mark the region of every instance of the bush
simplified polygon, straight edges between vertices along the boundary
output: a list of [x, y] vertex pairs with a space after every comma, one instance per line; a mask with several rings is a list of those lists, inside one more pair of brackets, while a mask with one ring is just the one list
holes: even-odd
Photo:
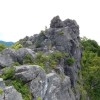
[[15, 72], [14, 67], [10, 67], [12, 68], [5, 68], [3, 69], [4, 73], [2, 77], [4, 80], [11, 79], [13, 78]]
[[65, 33], [63, 32], [58, 33], [61, 35], [62, 35]]
[[2, 44], [0, 44], [0, 52], [6, 48], [6, 46]]
[[12, 83], [16, 90], [21, 93], [24, 100], [32, 100], [32, 96], [30, 91], [29, 90], [28, 86], [25, 84], [20, 80], [13, 80]]
[[26, 64], [32, 64], [33, 62], [32, 56], [30, 54], [26, 54], [26, 56], [24, 58], [23, 63]]
[[48, 68], [50, 69], [48, 70], [56, 68], [57, 64], [59, 64], [62, 58], [63, 60], [67, 55], [68, 57], [68, 54], [57, 51], [52, 53], [51, 53], [47, 55], [43, 54], [42, 52], [38, 52], [36, 57], [34, 61], [34, 64], [39, 65], [40, 65], [46, 72]]
[[3, 93], [3, 91], [0, 87], [0, 95], [4, 94]]
[[66, 62], [65, 60], [65, 64], [70, 65], [68, 66], [72, 66], [75, 62], [75, 59], [73, 58], [68, 58]]
[[38, 97], [37, 100], [42, 100], [41, 97]]
[[18, 42], [11, 47], [16, 50], [17, 50], [21, 48], [23, 48], [23, 46], [19, 43]]

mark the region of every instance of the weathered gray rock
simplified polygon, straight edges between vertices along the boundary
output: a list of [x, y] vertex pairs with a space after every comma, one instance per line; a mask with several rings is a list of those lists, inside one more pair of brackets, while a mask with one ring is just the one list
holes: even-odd
[[60, 18], [58, 17], [60, 16], [55, 16], [57, 17], [54, 17], [51, 21], [50, 27], [53, 28], [62, 28], [64, 25]]
[[71, 89], [71, 87], [70, 78], [66, 76], [62, 76], [58, 75], [55, 73], [51, 73], [47, 75], [47, 84], [46, 82], [47, 86], [46, 93], [43, 100], [75, 100], [75, 97]]
[[75, 34], [79, 34], [79, 26], [75, 20], [67, 19], [63, 21], [63, 22], [65, 26], [65, 27], [69, 27]]
[[[22, 48], [18, 50], [14, 53], [8, 53], [12, 50], [5, 51], [5, 52], [0, 54], [0, 67], [6, 66], [10, 66], [16, 61], [17, 61], [21, 64], [23, 64], [23, 61], [27, 54], [31, 56], [34, 62], [34, 60], [36, 55], [34, 54], [38, 52], [38, 51], [42, 51], [46, 54], [58, 51], [69, 54], [68, 55], [68, 56], [64, 58], [59, 62], [59, 66], [63, 67], [61, 72], [59, 68], [57, 68], [55, 69], [56, 73], [48, 73], [50, 74], [46, 75], [45, 71], [38, 66], [29, 65], [25, 65], [17, 67], [16, 66], [16, 71], [15, 75], [18, 79], [20, 78], [23, 82], [27, 82], [30, 88], [30, 92], [31, 91], [34, 98], [33, 100], [37, 100], [40, 96], [42, 100], [79, 100], [80, 98], [80, 93], [76, 92], [79, 90], [76, 91], [75, 96], [73, 93], [71, 89], [71, 87], [75, 88], [79, 79], [78, 73], [81, 69], [81, 67], [80, 63], [82, 55], [82, 51], [80, 46], [79, 27], [75, 20], [66, 19], [65, 21], [62, 21], [59, 17], [58, 15], [51, 20], [50, 28], [44, 31], [37, 35], [35, 35], [31, 37], [26, 37], [18, 42], [24, 46], [29, 48]], [[66, 64], [65, 61], [69, 58], [74, 58], [75, 60], [75, 62], [71, 65]], [[16, 56], [17, 54], [17, 58]]]
[[22, 97], [21, 93], [17, 92], [17, 90], [12, 86], [6, 87], [2, 78], [0, 78], [0, 89], [2, 89], [2, 93], [0, 95], [0, 100], [23, 100]]
[[18, 59], [19, 63], [23, 64], [23, 61], [27, 55], [30, 55], [32, 58], [33, 60], [35, 57], [35, 52], [32, 50], [28, 48], [20, 48], [20, 49], [16, 51], [17, 55], [18, 55]]
[[11, 87], [6, 87], [4, 91], [4, 97], [5, 99], [3, 100], [23, 100], [20, 92], [19, 94], [13, 86], [9, 86]]
[[3, 89], [5, 88], [5, 84], [2, 78], [0, 78], [0, 88]]
[[6, 48], [8, 49], [3, 50], [0, 54], [0, 68], [7, 67], [11, 67], [14, 63], [18, 61], [18, 58], [16, 53], [14, 49]]
[[15, 77], [19, 79], [20, 79], [25, 82], [28, 82], [33, 81], [31, 80], [38, 78], [36, 77], [40, 78], [38, 77], [45, 79], [46, 75], [45, 71], [39, 66], [37, 65], [24, 65], [16, 67], [15, 68]]
[[35, 65], [25, 65], [17, 67], [16, 68], [15, 74], [16, 78], [20, 79], [19, 78], [24, 82], [27, 82], [30, 88], [30, 90], [34, 98], [32, 99], [34, 100], [38, 100], [36, 99], [41, 98], [43, 100], [75, 100], [75, 98], [74, 94], [71, 89], [71, 87], [70, 78], [61, 73], [57, 74], [55, 73], [51, 73], [46, 75], [45, 71], [39, 66]]

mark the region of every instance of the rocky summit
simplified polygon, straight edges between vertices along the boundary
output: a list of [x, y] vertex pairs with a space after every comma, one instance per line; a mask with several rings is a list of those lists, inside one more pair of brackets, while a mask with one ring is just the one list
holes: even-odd
[[[50, 28], [47, 28], [43, 31], [30, 37], [26, 36], [25, 38], [18, 41], [15, 45], [16, 46], [22, 45], [20, 46], [22, 47], [17, 49], [7, 48], [0, 52], [0, 76], [2, 77], [0, 80], [0, 100], [82, 100], [83, 94], [81, 91], [82, 86], [81, 77], [82, 77], [81, 72], [81, 64], [80, 64], [82, 56], [82, 47], [80, 43], [79, 30], [79, 26], [75, 20], [67, 19], [63, 21], [61, 20], [59, 16], [57, 16], [52, 19], [50, 24]], [[9, 84], [6, 88], [5, 84]]]

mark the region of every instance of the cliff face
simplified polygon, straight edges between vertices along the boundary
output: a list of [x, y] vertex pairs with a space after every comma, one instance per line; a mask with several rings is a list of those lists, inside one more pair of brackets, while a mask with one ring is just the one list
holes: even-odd
[[77, 81], [78, 76], [77, 75], [78, 71], [81, 69], [80, 60], [81, 62], [82, 52], [80, 42], [79, 31], [79, 27], [76, 22], [75, 20], [66, 19], [65, 21], [61, 21], [59, 17], [60, 16], [58, 16], [54, 17], [51, 21], [50, 27], [49, 29], [45, 29], [45, 31], [41, 31], [41, 33], [37, 35], [35, 35], [32, 37], [26, 37], [25, 39], [21, 40], [20, 39], [20, 43], [25, 47], [27, 47], [27, 46], [36, 52], [41, 51], [45, 52], [54, 51], [59, 50], [57, 51], [68, 53], [70, 57], [75, 59], [75, 63], [71, 66], [73, 67], [69, 67], [68, 64], [66, 64], [62, 63], [61, 65], [64, 69], [65, 74], [69, 76], [70, 76], [71, 80], [72, 86], [75, 86], [75, 84]]
[[[80, 46], [79, 27], [74, 19], [72, 20], [68, 19], [62, 22], [58, 15], [51, 20], [50, 28], [40, 32], [41, 33], [30, 37], [26, 37], [23, 39], [19, 40], [19, 43], [25, 47], [16, 51], [11, 49], [5, 50], [0, 54], [0, 68], [13, 66], [14, 63], [18, 62], [22, 66], [14, 67], [14, 73], [15, 79], [19, 79], [23, 82], [27, 84], [32, 95], [32, 100], [80, 100], [81, 98], [81, 94], [78, 88], [77, 89], [77, 84], [80, 80], [81, 73], [79, 76], [79, 72], [81, 71], [81, 67], [80, 63], [82, 55], [81, 44]], [[28, 65], [28, 64], [31, 60], [31, 64], [37, 64], [35, 65]], [[27, 56], [28, 60], [27, 62], [26, 60], [26, 56], [29, 55], [32, 57]], [[3, 74], [3, 72], [1, 69], [1, 74]], [[42, 52], [40, 56], [39, 53]], [[27, 63], [28, 61], [27, 65], [23, 65]]]

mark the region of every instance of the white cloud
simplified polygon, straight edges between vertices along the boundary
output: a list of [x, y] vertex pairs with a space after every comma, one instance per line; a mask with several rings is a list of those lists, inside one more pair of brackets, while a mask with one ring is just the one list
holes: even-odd
[[[47, 26], [49, 27], [50, 20], [54, 17], [54, 16], [59, 15], [63, 20], [67, 18], [75, 19], [78, 23], [80, 27], [81, 36], [86, 36], [89, 38], [97, 40], [100, 44], [99, 33], [100, 33], [99, 26], [100, 20], [100, 16], [99, 12], [100, 6], [99, 7], [100, 1], [98, 0], [0, 0], [0, 40], [12, 41], [16, 41], [26, 36], [27, 35], [29, 36], [39, 32], [39, 31], [44, 29], [46, 25]], [[2, 37], [1, 35], [2, 33]]]

